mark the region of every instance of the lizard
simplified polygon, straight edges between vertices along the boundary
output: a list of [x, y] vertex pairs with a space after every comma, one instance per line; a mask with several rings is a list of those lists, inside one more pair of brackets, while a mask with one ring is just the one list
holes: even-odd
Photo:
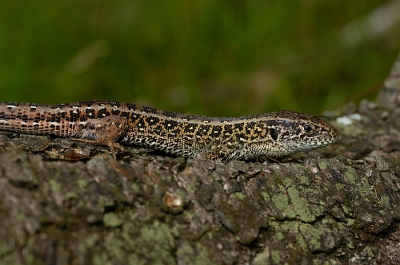
[[261, 157], [275, 158], [298, 152], [310, 150], [329, 145], [337, 140], [339, 133], [333, 126], [319, 118], [311, 115], [294, 111], [286, 110], [251, 116], [233, 117], [214, 117], [182, 114], [129, 103], [100, 100], [62, 104], [48, 105], [27, 103], [5, 102], [0, 102], [0, 130], [29, 134], [55, 135], [61, 137], [71, 137], [75, 140], [109, 147], [114, 158], [116, 159], [115, 147], [123, 152], [123, 147], [120, 143], [157, 150], [174, 155], [186, 157], [192, 157], [205, 154], [208, 159], [220, 159], [224, 164], [232, 160], [246, 160]]

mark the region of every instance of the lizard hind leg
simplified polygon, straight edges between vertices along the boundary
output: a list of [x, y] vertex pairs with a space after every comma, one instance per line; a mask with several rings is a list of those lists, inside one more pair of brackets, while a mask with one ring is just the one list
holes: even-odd
[[90, 120], [85, 124], [81, 126], [78, 133], [74, 135], [75, 139], [73, 140], [104, 146], [108, 146], [110, 149], [114, 158], [116, 159], [115, 148], [116, 148], [122, 151], [124, 150], [122, 146], [116, 142], [121, 136], [125, 134], [128, 128], [128, 122], [126, 118], [121, 116], [111, 115], [98, 119], [94, 119]]
[[229, 163], [232, 160], [236, 158], [240, 158], [240, 155], [236, 149], [229, 148], [229, 147], [225, 145], [221, 145], [219, 146], [213, 150], [206, 152], [206, 157], [211, 160], [215, 160], [219, 159], [225, 164]]

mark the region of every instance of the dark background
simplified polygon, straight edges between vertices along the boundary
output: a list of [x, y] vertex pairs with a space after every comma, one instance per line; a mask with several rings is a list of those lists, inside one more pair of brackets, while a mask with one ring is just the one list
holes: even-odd
[[255, 114], [280, 109], [292, 109], [317, 114], [324, 110], [336, 108], [349, 101], [357, 101], [363, 98], [374, 98], [397, 55], [400, 44], [400, 1], [360, 0], [317, 0], [297, 1], [235, 0], [231, 1], [217, 0], [117, 0], [88, 0], [84, 1], [68, 0], [38, 0], [34, 1], [0, 1], [0, 101], [15, 101], [45, 103], [57, 103], [95, 99], [105, 99], [131, 102], [170, 110], [203, 115], [232, 116]]

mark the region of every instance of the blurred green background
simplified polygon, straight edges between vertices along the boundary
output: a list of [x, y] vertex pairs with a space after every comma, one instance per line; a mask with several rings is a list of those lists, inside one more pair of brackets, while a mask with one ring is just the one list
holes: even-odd
[[38, 0], [34, 1], [0, 1], [0, 101], [15, 101], [45, 103], [57, 103], [95, 99], [104, 99], [131, 102], [170, 110], [196, 114], [226, 116], [248, 115], [282, 109], [292, 109], [317, 114], [324, 110], [337, 108], [348, 101], [357, 101], [365, 97], [374, 98], [397, 55], [400, 45], [400, 1], [362, 0], [310, 0], [306, 1], [246, 0], [152, 0], [57, 0]]

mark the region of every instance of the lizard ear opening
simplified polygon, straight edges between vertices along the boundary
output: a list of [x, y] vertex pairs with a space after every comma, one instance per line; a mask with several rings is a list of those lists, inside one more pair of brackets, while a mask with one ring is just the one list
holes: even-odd
[[270, 128], [270, 134], [273, 140], [276, 141], [278, 138], [279, 134], [277, 130], [272, 128], [271, 130]]

